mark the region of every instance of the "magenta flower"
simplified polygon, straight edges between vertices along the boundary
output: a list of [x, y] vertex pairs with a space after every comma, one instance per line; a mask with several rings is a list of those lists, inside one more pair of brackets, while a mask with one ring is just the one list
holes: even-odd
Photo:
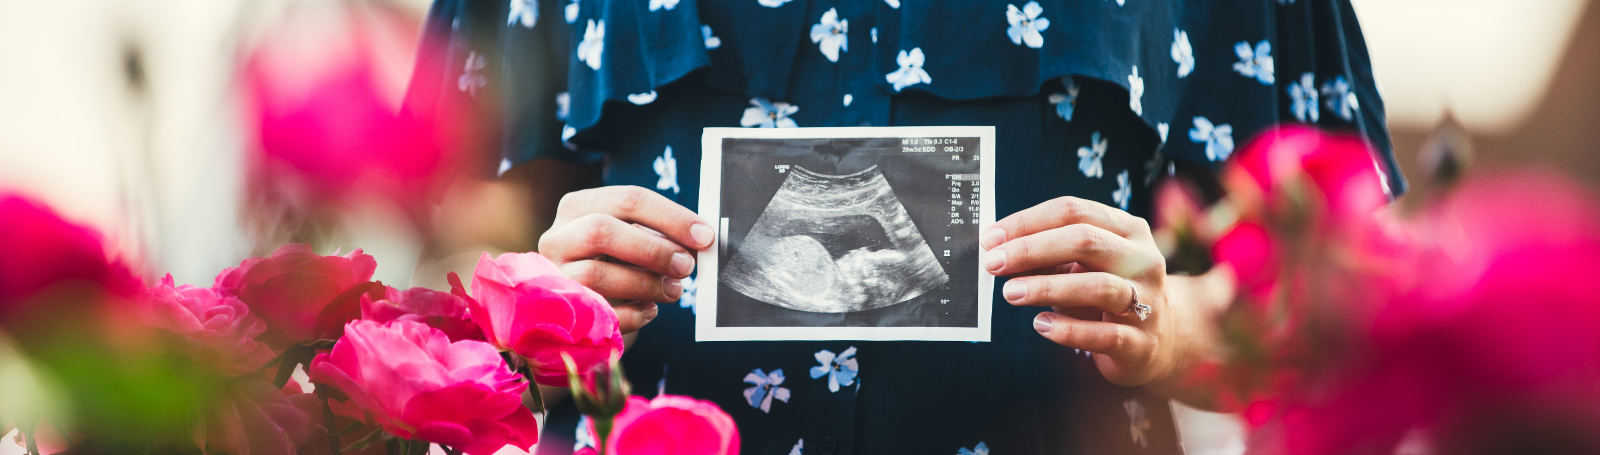
[[360, 295], [374, 294], [379, 298], [383, 297], [383, 287], [370, 281], [376, 267], [376, 261], [358, 249], [342, 256], [324, 256], [313, 253], [310, 246], [303, 244], [288, 244], [278, 248], [268, 257], [247, 259], [237, 267], [225, 269], [215, 278], [215, 287], [236, 296], [247, 305], [254, 314], [266, 322], [268, 329], [265, 339], [284, 344], [337, 338], [346, 322], [360, 315]]
[[237, 377], [260, 369], [276, 355], [263, 343], [257, 342], [254, 338], [266, 331], [266, 325], [252, 314], [244, 303], [231, 295], [215, 289], [189, 286], [175, 286], [170, 273], [157, 286], [150, 288], [143, 302], [142, 311], [146, 325], [167, 330], [179, 335], [180, 344], [177, 349], [197, 362], [227, 376]]
[[626, 407], [615, 418], [613, 427], [605, 445], [608, 455], [629, 454], [667, 454], [734, 455], [739, 454], [740, 438], [734, 420], [713, 403], [682, 396], [662, 395], [650, 400], [635, 396], [629, 398]]
[[419, 287], [402, 291], [387, 287], [384, 299], [375, 301], [363, 295], [361, 301], [361, 319], [382, 323], [397, 320], [410, 320], [423, 323], [442, 331], [453, 341], [468, 340], [484, 340], [481, 329], [470, 319], [467, 301], [461, 297], [447, 293]]
[[499, 348], [517, 353], [529, 360], [536, 382], [557, 387], [569, 385], [561, 353], [567, 353], [573, 358], [579, 371], [588, 371], [622, 353], [623, 343], [616, 314], [604, 298], [592, 290], [562, 276], [553, 263], [537, 253], [507, 253], [493, 259], [485, 252], [475, 269], [472, 297], [468, 299], [473, 320], [482, 328], [486, 340]]
[[143, 285], [123, 263], [107, 258], [107, 250], [98, 231], [66, 221], [43, 203], [19, 195], [0, 192], [0, 247], [0, 300], [0, 327], [11, 329], [26, 329], [29, 321], [47, 310], [61, 310], [41, 303], [49, 299], [34, 298], [49, 291], [65, 291], [70, 287], [127, 298], [136, 297], [143, 289]]
[[331, 352], [318, 354], [312, 363], [310, 378], [319, 387], [329, 387], [338, 391], [330, 405], [335, 413], [355, 418], [401, 438], [418, 439], [449, 446], [471, 454], [491, 454], [509, 444], [523, 450], [538, 441], [538, 421], [520, 401], [529, 384], [509, 368], [493, 345], [471, 340], [451, 342], [444, 332], [414, 321], [398, 320], [383, 324], [371, 321], [354, 321], [347, 324], [344, 337], [337, 342]]

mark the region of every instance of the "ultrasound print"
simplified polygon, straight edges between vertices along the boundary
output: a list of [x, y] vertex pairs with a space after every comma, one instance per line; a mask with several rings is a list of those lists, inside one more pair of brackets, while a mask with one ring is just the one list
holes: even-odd
[[853, 174], [837, 176], [819, 174], [801, 167], [794, 167], [722, 273], [726, 284], [739, 292], [763, 302], [795, 310], [823, 313], [839, 313], [869, 310], [897, 304], [944, 285], [950, 280], [877, 166]]
[[715, 327], [729, 328], [794, 327], [975, 328], [979, 326], [978, 209], [979, 138], [971, 137], [946, 138], [723, 138], [721, 147], [719, 215], [723, 230], [716, 277]]

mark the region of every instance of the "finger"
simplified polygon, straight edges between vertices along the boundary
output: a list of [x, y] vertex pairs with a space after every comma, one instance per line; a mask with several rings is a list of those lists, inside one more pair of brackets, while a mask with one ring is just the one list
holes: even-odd
[[670, 240], [658, 236], [609, 215], [594, 213], [576, 219], [557, 230], [540, 237], [540, 251], [562, 263], [585, 260], [605, 256], [645, 268], [656, 273], [677, 278], [686, 277], [694, 270], [695, 258], [684, 248]]
[[620, 333], [629, 334], [639, 330], [653, 320], [658, 314], [659, 310], [656, 303], [643, 301], [632, 301], [613, 306], [619, 321]]
[[1093, 201], [1068, 196], [1054, 199], [1023, 210], [1001, 219], [983, 232], [980, 238], [983, 249], [991, 249], [1007, 241], [1045, 231], [1074, 224], [1087, 224], [1096, 226], [1124, 237], [1148, 236], [1150, 232], [1147, 221], [1121, 210]]
[[612, 186], [579, 191], [566, 194], [558, 205], [555, 225], [559, 226], [587, 215], [599, 213], [632, 223], [637, 223], [663, 234], [677, 243], [696, 249], [710, 248], [715, 236], [712, 226], [695, 213], [655, 192], [636, 186]]
[[1110, 356], [1114, 358], [1127, 358], [1148, 350], [1150, 340], [1147, 334], [1132, 326], [1108, 322], [1080, 320], [1046, 311], [1038, 314], [1033, 321], [1035, 330], [1048, 339], [1061, 345]]
[[1086, 224], [1075, 224], [1011, 240], [985, 253], [983, 258], [985, 267], [991, 274], [998, 276], [1010, 275], [1075, 262], [1087, 270], [1107, 272], [1127, 277], [1139, 275], [1143, 271], [1152, 269], [1160, 259], [1158, 253], [1148, 249], [1141, 248], [1134, 242], [1098, 227]]
[[1044, 275], [1066, 274], [1087, 272], [1088, 271], [1076, 263], [1070, 263], [1058, 265], [1012, 274], [1008, 276], [1013, 277], [1022, 277]]
[[559, 267], [564, 276], [592, 289], [608, 299], [634, 300], [665, 303], [677, 301], [681, 296], [683, 291], [681, 279], [665, 277], [647, 270], [598, 260], [584, 260], [564, 264]]
[[1092, 307], [1108, 313], [1119, 313], [1127, 310], [1133, 300], [1133, 291], [1131, 282], [1119, 276], [1102, 272], [1089, 272], [1076, 274], [1035, 276], [1023, 278], [1012, 278], [1003, 285], [1002, 293], [1007, 302], [1019, 306], [1082, 307]]

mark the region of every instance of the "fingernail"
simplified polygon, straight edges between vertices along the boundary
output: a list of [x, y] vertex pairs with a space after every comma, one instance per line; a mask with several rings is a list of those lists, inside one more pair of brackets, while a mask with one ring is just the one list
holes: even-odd
[[1005, 299], [1011, 302], [1018, 301], [1027, 296], [1027, 285], [1025, 280], [1012, 279], [1006, 282], [1003, 286], [1003, 292]]
[[690, 274], [693, 270], [695, 265], [693, 257], [685, 253], [679, 252], [673, 254], [671, 261], [671, 267], [677, 275], [686, 276]]
[[985, 265], [988, 271], [992, 273], [997, 272], [1005, 266], [1006, 262], [1006, 254], [1004, 250], [993, 250], [988, 252], [985, 259]]
[[675, 300], [681, 297], [683, 290], [683, 282], [679, 279], [667, 277], [663, 281], [663, 290], [667, 297]]
[[698, 223], [691, 227], [690, 232], [691, 237], [696, 243], [699, 248], [705, 248], [710, 246], [714, 238], [714, 234], [711, 228], [704, 224]]
[[647, 302], [647, 308], [643, 311], [642, 316], [646, 324], [647, 323], [658, 317], [659, 309], [658, 305], [653, 302]]
[[1034, 319], [1033, 324], [1037, 332], [1046, 333], [1052, 329], [1053, 325], [1049, 316], [1044, 313], [1039, 313]]
[[1006, 232], [1000, 228], [990, 228], [981, 235], [981, 244], [984, 249], [988, 250], [998, 246], [1005, 241]]

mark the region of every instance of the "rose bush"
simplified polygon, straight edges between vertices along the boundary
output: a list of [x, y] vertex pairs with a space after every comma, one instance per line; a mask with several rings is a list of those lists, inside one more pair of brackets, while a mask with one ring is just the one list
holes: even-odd
[[[617, 316], [605, 299], [596, 292], [561, 275], [552, 262], [537, 253], [505, 253], [494, 259], [486, 252], [475, 267], [471, 298], [467, 297], [473, 319], [483, 330], [485, 338], [489, 343], [522, 356], [528, 360], [536, 381], [542, 385], [567, 386], [566, 369], [560, 355], [565, 352], [576, 361], [581, 371], [588, 371], [592, 366], [606, 362], [622, 353], [623, 343]], [[459, 279], [452, 278], [460, 295], [467, 295], [459, 287]]]
[[318, 354], [312, 363], [310, 374], [312, 383], [338, 391], [330, 404], [334, 412], [374, 425], [400, 438], [424, 440], [450, 446], [470, 454], [491, 454], [508, 444], [525, 450], [538, 440], [538, 422], [520, 400], [529, 385], [508, 366], [491, 344], [469, 340], [451, 342], [443, 332], [415, 321], [399, 320], [383, 324], [370, 321], [354, 321], [346, 325], [345, 333], [330, 352]]

